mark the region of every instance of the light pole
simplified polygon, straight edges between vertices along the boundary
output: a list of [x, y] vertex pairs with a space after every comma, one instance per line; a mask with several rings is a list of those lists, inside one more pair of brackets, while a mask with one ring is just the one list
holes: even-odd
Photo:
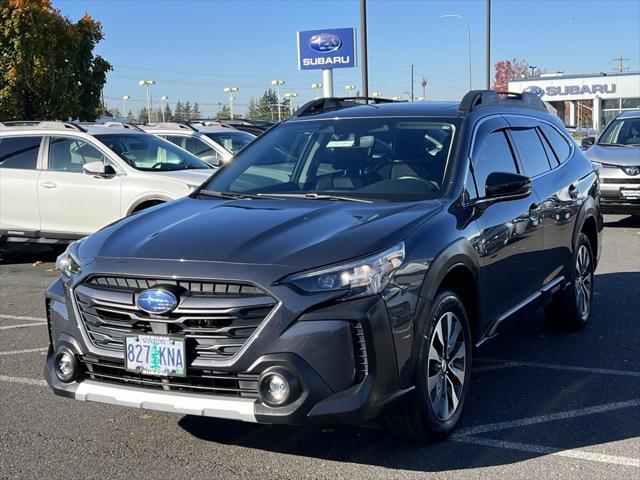
[[162, 121], [165, 122], [165, 113], [168, 97], [169, 96], [163, 96], [161, 97], [162, 105]]
[[286, 81], [282, 80], [272, 80], [271, 84], [276, 87], [277, 95], [278, 117], [278, 121], [282, 120], [281, 116], [281, 112], [280, 91], [280, 87], [284, 85]]
[[138, 82], [140, 86], [142, 86], [146, 87], [147, 104], [147, 108], [148, 122], [149, 124], [152, 120], [151, 119], [151, 110], [152, 106], [151, 104], [150, 87], [156, 84], [154, 83], [157, 83], [153, 80], [141, 80]]
[[235, 99], [234, 93], [239, 91], [240, 90], [236, 87], [226, 87], [225, 89], [224, 87], [224, 92], [230, 94], [229, 99], [230, 109], [229, 107], [230, 113], [230, 119], [234, 119], [233, 102]]
[[396, 101], [400, 101], [401, 100], [401, 96], [395, 96], [391, 98], [393, 99], [392, 100]]
[[315, 89], [316, 91], [316, 98], [320, 98], [320, 89], [324, 88], [322, 83], [313, 83], [312, 85], [311, 83], [311, 88]]
[[423, 91], [423, 98], [426, 98], [426, 93], [427, 79], [426, 77], [422, 77], [421, 84]]
[[417, 96], [417, 101], [419, 102], [423, 102], [425, 101], [425, 97], [421, 96], [419, 96], [418, 98]]
[[469, 25], [466, 19], [460, 15], [454, 14], [446, 14], [441, 16], [442, 19], [449, 18], [456, 18], [462, 21], [466, 25], [468, 41], [468, 61], [469, 83], [469, 90], [472, 90], [472, 71], [471, 48], [471, 34]]
[[383, 96], [382, 95], [382, 93], [380, 92], [374, 92], [370, 95], [375, 98]]
[[352, 93], [356, 90], [356, 86], [351, 84], [347, 85], [345, 85], [345, 89], [348, 93], [349, 96], [354, 96], [354, 93]]
[[293, 111], [294, 113], [292, 98], [294, 98], [298, 96], [298, 94], [296, 93], [290, 92], [292, 93], [285, 93], [284, 96], [285, 97], [289, 99], [290, 109], [290, 115], [293, 115]]
[[126, 120], [127, 121], [128, 121], [127, 106], [127, 102], [130, 98], [130, 96], [126, 95], [122, 97], [123, 105], [123, 115]]
[[531, 70], [530, 77], [534, 77], [534, 73], [536, 68], [538, 67], [530, 65], [529, 64], [528, 69], [530, 69]]

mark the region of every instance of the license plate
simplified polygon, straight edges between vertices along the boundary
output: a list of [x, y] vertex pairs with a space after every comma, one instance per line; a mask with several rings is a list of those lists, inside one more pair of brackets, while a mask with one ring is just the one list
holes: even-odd
[[640, 199], [640, 188], [623, 188], [620, 190], [620, 194], [623, 198], [628, 199]]
[[142, 374], [160, 376], [186, 376], [185, 342], [183, 338], [161, 335], [139, 335], [125, 337], [125, 369]]

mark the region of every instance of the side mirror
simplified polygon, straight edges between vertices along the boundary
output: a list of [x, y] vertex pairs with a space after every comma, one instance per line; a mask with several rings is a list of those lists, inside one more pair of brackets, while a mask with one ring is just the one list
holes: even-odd
[[105, 164], [102, 162], [91, 162], [83, 164], [83, 173], [90, 175], [103, 175], [106, 173]]
[[485, 192], [487, 199], [500, 200], [507, 200], [527, 197], [532, 192], [532, 186], [530, 178], [526, 176], [513, 173], [501, 172], [492, 172], [487, 178], [485, 186]]
[[584, 137], [581, 141], [581, 149], [586, 150], [593, 146], [595, 142], [595, 137], [591, 136], [586, 136], [588, 137]]

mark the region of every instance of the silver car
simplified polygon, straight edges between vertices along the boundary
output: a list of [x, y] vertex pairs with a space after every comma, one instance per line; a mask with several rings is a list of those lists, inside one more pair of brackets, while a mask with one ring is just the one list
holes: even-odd
[[597, 140], [593, 137], [586, 137], [582, 143], [583, 148], [589, 147], [585, 154], [588, 158], [600, 166], [601, 190], [601, 198], [602, 210], [607, 213], [640, 214], [640, 110], [631, 110], [622, 113], [611, 121]]

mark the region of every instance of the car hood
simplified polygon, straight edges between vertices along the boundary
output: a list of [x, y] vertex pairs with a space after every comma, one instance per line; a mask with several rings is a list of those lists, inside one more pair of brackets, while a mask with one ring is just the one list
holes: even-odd
[[630, 146], [622, 147], [608, 146], [594, 145], [584, 153], [590, 161], [594, 161], [621, 166], [635, 166], [640, 165], [640, 146]]
[[340, 201], [272, 199], [242, 200], [196, 199], [185, 198], [143, 211], [105, 228], [88, 238], [82, 245], [79, 252], [82, 258], [95, 257], [161, 259], [188, 261], [209, 261], [248, 264], [266, 264], [296, 267], [302, 269], [330, 264], [372, 253], [402, 240], [421, 223], [429, 218], [441, 208], [440, 202], [434, 200], [408, 203], [377, 202], [369, 204]]
[[159, 172], [149, 172], [149, 174], [157, 178], [165, 178], [171, 180], [176, 180], [191, 185], [200, 185], [212, 175], [215, 171], [215, 169], [191, 169], [185, 170]]

